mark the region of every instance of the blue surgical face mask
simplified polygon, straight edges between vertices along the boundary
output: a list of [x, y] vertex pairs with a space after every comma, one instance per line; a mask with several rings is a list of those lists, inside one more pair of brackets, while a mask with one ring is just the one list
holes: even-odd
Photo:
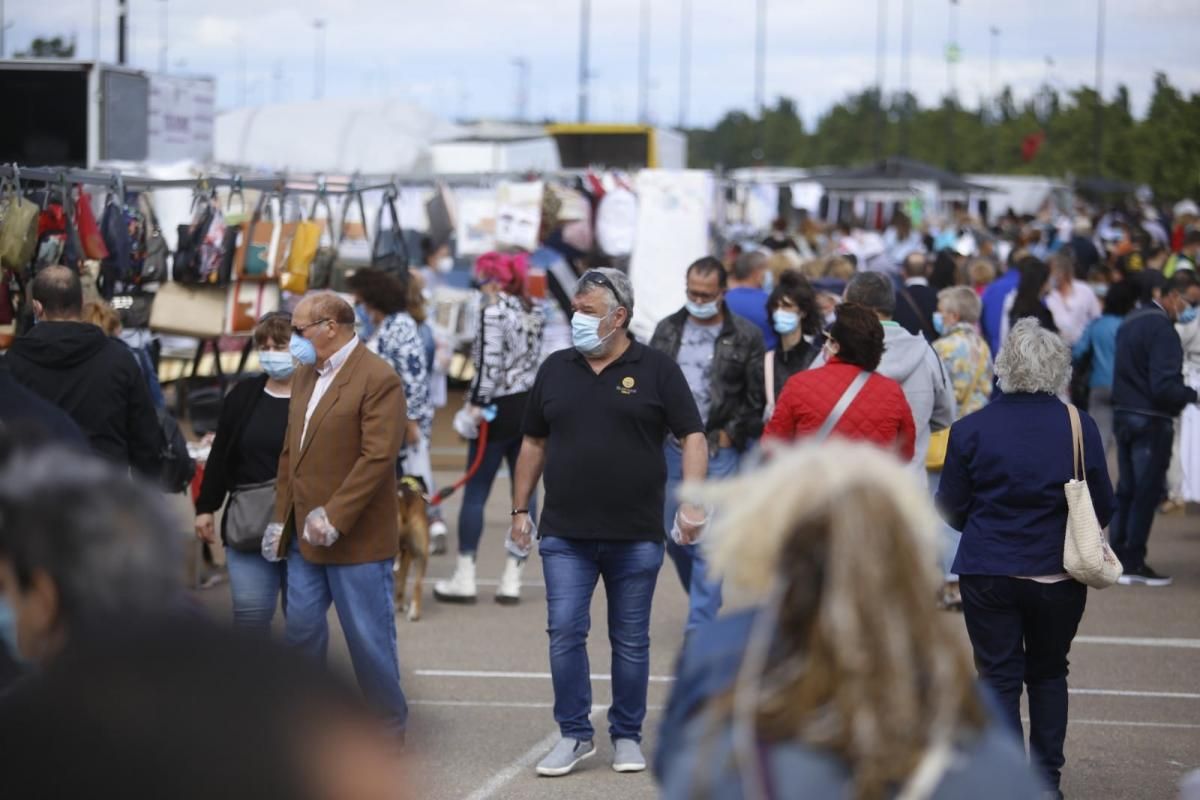
[[364, 303], [359, 303], [355, 305], [355, 311], [357, 324], [356, 326], [359, 337], [364, 339], [368, 339], [374, 334], [375, 326]]
[[773, 289], [775, 285], [775, 278], [774, 273], [769, 270], [764, 272], [762, 285], [761, 287], [764, 292], [770, 293]]
[[1091, 287], [1097, 297], [1102, 299], [1107, 296], [1109, 289], [1109, 284], [1105, 283], [1092, 283]]
[[1198, 310], [1196, 306], [1189, 306], [1180, 314], [1178, 322], [1182, 324], [1189, 324], [1197, 319], [1198, 314]]
[[773, 312], [772, 317], [773, 325], [776, 332], [780, 334], [785, 335], [795, 332], [800, 325], [801, 317], [799, 313], [782, 309], [778, 309]]
[[259, 363], [265, 373], [271, 378], [277, 380], [285, 380], [293, 374], [296, 366], [295, 360], [290, 352], [264, 351], [259, 353]]
[[714, 301], [702, 304], [693, 302], [689, 299], [686, 303], [686, 308], [689, 314], [698, 319], [705, 320], [711, 319], [717, 315], [720, 311], [720, 305], [719, 301]]
[[599, 327], [606, 317], [598, 317], [576, 312], [572, 315], [572, 339], [574, 347], [585, 355], [595, 355], [600, 353], [603, 349], [605, 341], [615, 333], [615, 329], [602, 338], [599, 334]]
[[939, 335], [945, 335], [945, 322], [943, 314], [940, 312], [934, 312], [932, 319], [932, 326]]
[[316, 349], [312, 342], [305, 338], [293, 332], [289, 345], [289, 352], [292, 357], [301, 364], [309, 366], [315, 365], [317, 360], [317, 354]]
[[22, 660], [18, 647], [17, 639], [16, 618], [15, 613], [4, 598], [0, 596], [0, 643], [8, 652], [11, 657], [19, 662]]

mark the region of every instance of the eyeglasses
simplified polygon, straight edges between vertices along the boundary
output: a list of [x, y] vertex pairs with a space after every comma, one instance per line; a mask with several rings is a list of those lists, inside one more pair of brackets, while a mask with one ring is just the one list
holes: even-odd
[[334, 321], [328, 318], [323, 318], [307, 325], [301, 326], [292, 326], [293, 333], [298, 336], [303, 336], [304, 332], [315, 326], [325, 323]]

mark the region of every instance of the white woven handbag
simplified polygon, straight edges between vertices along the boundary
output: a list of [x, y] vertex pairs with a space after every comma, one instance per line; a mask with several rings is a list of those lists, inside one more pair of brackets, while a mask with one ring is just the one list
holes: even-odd
[[1068, 506], [1068, 516], [1064, 548], [1064, 568], [1072, 578], [1093, 588], [1104, 589], [1116, 583], [1123, 573], [1123, 567], [1110, 546], [1096, 516], [1085, 475], [1086, 465], [1083, 438], [1079, 413], [1075, 406], [1068, 405], [1073, 442], [1074, 478], [1063, 486]]

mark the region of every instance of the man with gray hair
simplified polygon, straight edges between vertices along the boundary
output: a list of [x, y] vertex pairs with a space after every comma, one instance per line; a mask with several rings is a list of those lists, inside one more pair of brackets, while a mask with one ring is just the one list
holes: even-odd
[[54, 447], [40, 449], [4, 447], [12, 452], [0, 456], [0, 606], [7, 621], [0, 625], [0, 649], [16, 649], [25, 660], [42, 667], [56, 657], [71, 638], [174, 608], [182, 595], [180, 539], [166, 534], [176, 527], [159, 492], [129, 479], [127, 470], [70, 449]]
[[[924, 337], [910, 333], [894, 321], [896, 294], [891, 278], [881, 273], [865, 272], [855, 276], [846, 288], [844, 300], [862, 305], [873, 310], [881, 320], [885, 335], [885, 350], [877, 372], [900, 383], [913, 414], [917, 435], [916, 447], [912, 465], [923, 484], [927, 479], [925, 465], [931, 432], [949, 427], [955, 418], [955, 399], [950, 379], [937, 354]], [[820, 357], [814, 368], [824, 361]]]
[[[633, 309], [633, 292], [627, 276], [615, 269], [593, 269], [584, 274], [573, 292], [572, 348], [555, 352], [542, 364], [527, 402], [523, 442], [515, 473], [511, 538], [517, 550], [532, 548], [534, 530], [528, 505], [539, 478], [544, 478], [544, 506], [536, 529], [546, 588], [555, 717], [563, 738], [536, 768], [540, 776], [563, 776], [594, 753], [590, 669], [586, 646], [592, 598], [598, 579], [604, 580], [608, 605], [613, 703], [608, 716], [614, 749], [613, 769], [619, 772], [644, 771], [646, 763], [640, 747], [649, 678], [649, 627], [652, 598], [664, 555], [663, 513], [667, 472], [663, 443], [669, 431], [682, 443], [684, 479], [702, 480], [707, 472], [708, 448], [697, 406], [681, 369], [670, 357], [633, 340], [628, 331]], [[682, 543], [694, 541], [704, 520], [704, 511], [685, 505], [678, 524]]]

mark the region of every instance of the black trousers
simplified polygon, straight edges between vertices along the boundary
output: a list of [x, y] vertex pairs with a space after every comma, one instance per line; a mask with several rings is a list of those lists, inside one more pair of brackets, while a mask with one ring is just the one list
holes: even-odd
[[979, 673], [994, 692], [1010, 726], [1024, 739], [1020, 710], [1022, 687], [1028, 691], [1030, 723], [1029, 745], [1032, 759], [1052, 787], [1058, 788], [1065, 759], [1063, 751], [1068, 719], [1068, 653], [1086, 605], [1087, 586], [1072, 580], [1049, 584], [1009, 577], [961, 575], [960, 582], [964, 616]]

